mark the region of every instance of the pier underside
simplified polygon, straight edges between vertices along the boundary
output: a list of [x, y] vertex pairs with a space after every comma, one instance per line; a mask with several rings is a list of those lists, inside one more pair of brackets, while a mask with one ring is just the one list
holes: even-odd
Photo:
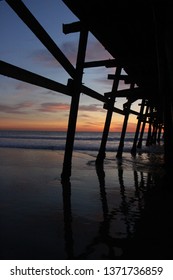
[[[21, 0], [6, 0], [6, 2], [22, 20], [60, 64], [69, 75], [69, 78], [66, 85], [62, 84], [2, 61], [0, 63], [0, 74], [62, 93], [71, 97], [71, 105], [70, 109], [62, 176], [63, 181], [71, 177], [71, 165], [73, 148], [79, 104], [80, 93], [83, 93], [103, 103], [103, 107], [107, 112], [104, 126], [102, 139], [96, 162], [102, 164], [105, 157], [106, 145], [113, 113], [124, 114], [124, 121], [118, 151], [116, 156], [121, 158], [123, 151], [124, 139], [128, 122], [128, 118], [130, 114], [136, 115], [138, 119], [134, 141], [131, 152], [135, 156], [137, 148], [141, 148], [142, 144], [143, 134], [146, 123], [148, 126], [148, 133], [147, 146], [160, 141], [161, 134], [164, 133], [165, 158], [165, 164], [170, 167], [173, 163], [173, 116], [172, 111], [173, 102], [172, 98], [173, 84], [173, 42], [172, 37], [173, 31], [172, 6], [169, 1], [142, 1], [132, 0], [114, 1], [110, 0], [104, 1], [78, 1], [62, 0], [77, 17], [80, 21], [63, 25], [63, 32], [66, 34], [76, 32], [80, 33], [76, 66], [75, 68], [31, 13]], [[112, 79], [112, 91], [103, 95], [82, 84], [83, 73], [85, 68], [99, 67], [104, 66], [108, 68], [115, 68], [115, 75], [108, 75], [108, 79]], [[87, 48], [88, 32], [91, 32], [96, 38], [111, 55], [112, 59], [108, 60], [92, 61], [86, 61], [85, 57]], [[116, 108], [115, 101], [120, 97], [124, 97], [127, 99], [123, 106], [123, 110]], [[129, 84], [129, 89], [123, 90], [117, 90], [120, 80], [124, 80], [126, 84]], [[131, 110], [131, 106], [136, 100], [140, 100], [139, 104], [140, 108], [138, 112]], [[126, 74], [122, 75], [122, 69]]]
[[[81, 2], [63, 0], [66, 4], [75, 14], [81, 21], [86, 28], [88, 28], [110, 53], [116, 60], [117, 66], [122, 67], [126, 72], [128, 76], [128, 80], [131, 85], [129, 93], [125, 95], [128, 100], [127, 105], [124, 109], [125, 117], [120, 144], [119, 157], [122, 153], [123, 139], [126, 128], [130, 108], [129, 103], [131, 103], [140, 96], [144, 102], [141, 109], [147, 107], [147, 114], [142, 111], [140, 111], [136, 134], [132, 151], [134, 154], [136, 151], [136, 144], [140, 128], [140, 122], [145, 122], [148, 120], [152, 125], [152, 129], [156, 134], [159, 128], [164, 127], [165, 153], [165, 161], [168, 165], [172, 164], [173, 146], [172, 126], [173, 122], [172, 111], [172, 76], [173, 72], [172, 65], [172, 55], [173, 51], [172, 44], [172, 33], [173, 29], [172, 10], [170, 1], [130, 1], [126, 0], [122, 1], [94, 1], [89, 1], [85, 4]], [[132, 86], [134, 84], [138, 87], [139, 93], [135, 92]], [[148, 144], [154, 140], [149, 139]], [[120, 94], [116, 92], [116, 98]], [[120, 74], [118, 79], [122, 79]]]

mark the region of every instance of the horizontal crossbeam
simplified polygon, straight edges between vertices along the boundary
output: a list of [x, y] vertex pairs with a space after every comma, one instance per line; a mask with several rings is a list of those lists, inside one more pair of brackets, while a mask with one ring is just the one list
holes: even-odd
[[118, 63], [116, 59], [110, 59], [106, 60], [102, 60], [96, 61], [85, 62], [84, 64], [84, 68], [88, 68], [99, 67], [107, 67], [105, 68], [117, 67], [118, 65]]
[[78, 32], [80, 32], [82, 27], [81, 24], [81, 23], [79, 20], [78, 22], [74, 22], [69, 24], [63, 24], [63, 32], [64, 34], [68, 34]]
[[112, 92], [107, 92], [104, 94], [107, 98], [111, 96], [111, 94], [115, 94], [116, 97], [125, 98], [135, 97], [137, 99], [141, 99], [145, 98], [148, 94], [147, 94], [146, 90], [139, 88], [135, 88], [133, 89], [128, 89], [118, 90], [116, 93]]
[[[0, 74], [9, 77], [28, 83], [45, 88], [71, 96], [72, 94], [67, 86], [60, 83], [44, 77], [40, 75], [33, 73], [29, 71], [13, 65], [3, 61], [0, 61]], [[105, 97], [100, 94], [97, 92], [91, 89], [86, 86], [82, 85], [81, 88], [81, 92], [89, 96], [102, 102], [106, 101]]]
[[33, 73], [29, 71], [13, 65], [5, 62], [4, 61], [0, 61], [0, 74], [28, 83], [45, 88], [51, 90], [65, 94], [70, 96], [71, 95], [68, 90], [68, 87], [62, 84], [52, 80], [44, 77], [40, 75]]
[[[0, 61], [0, 74], [9, 77], [28, 83], [38, 86], [64, 94], [70, 96], [72, 96], [72, 92], [70, 92], [69, 87], [60, 83], [44, 77], [40, 75], [33, 73], [29, 71], [13, 65], [3, 61]], [[108, 110], [108, 106], [106, 102], [107, 100], [108, 99], [104, 96], [86, 86], [82, 85], [81, 88], [81, 93], [87, 94], [86, 95], [105, 103], [104, 108]], [[123, 115], [125, 114], [123, 109], [122, 110], [115, 107], [111, 110], [116, 113]], [[130, 110], [130, 113], [137, 115], [138, 115], [138, 112], [137, 112]]]

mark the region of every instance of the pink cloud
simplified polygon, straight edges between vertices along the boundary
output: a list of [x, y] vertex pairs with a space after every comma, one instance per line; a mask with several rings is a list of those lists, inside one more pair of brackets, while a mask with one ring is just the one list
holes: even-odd
[[103, 107], [97, 104], [91, 104], [89, 105], [82, 105], [78, 108], [82, 111], [89, 111], [93, 112], [97, 111], [101, 112], [105, 111], [101, 108]]
[[41, 105], [41, 109], [40, 107], [39, 111], [46, 112], [56, 112], [60, 110], [62, 111], [66, 111], [69, 110], [70, 107], [69, 104], [63, 103], [51, 103], [47, 102], [49, 103], [42, 103]]
[[[69, 111], [70, 107], [70, 105], [66, 103], [54, 103], [49, 102], [45, 103], [42, 103], [40, 108], [39, 111], [46, 112], [50, 112], [65, 111]], [[79, 108], [80, 111], [84, 111], [97, 112], [95, 111], [103, 112], [103, 110], [101, 106], [97, 104], [91, 104], [89, 105], [80, 105]]]
[[15, 88], [16, 88], [16, 90], [24, 91], [28, 91], [26, 92], [33, 90], [34, 89], [35, 91], [35, 86], [31, 84], [22, 82], [18, 82]]
[[26, 102], [22, 102], [15, 105], [10, 105], [0, 104], [0, 111], [4, 113], [17, 114], [26, 114], [26, 111], [22, 111], [24, 110], [32, 107], [33, 105], [33, 103], [29, 101], [24, 101]]
[[37, 92], [38, 90], [40, 94], [48, 95], [59, 96], [58, 93], [53, 91], [42, 88], [39, 87], [28, 83], [22, 82], [18, 82], [15, 87], [16, 90], [21, 92], [24, 93], [28, 93], [29, 91], [29, 94], [32, 90], [32, 92], [37, 90]]
[[32, 54], [32, 59], [36, 62], [42, 63], [43, 64], [47, 67], [55, 68], [60, 67], [60, 65], [58, 61], [50, 54], [48, 50], [44, 49], [39, 49], [41, 50], [34, 51]]

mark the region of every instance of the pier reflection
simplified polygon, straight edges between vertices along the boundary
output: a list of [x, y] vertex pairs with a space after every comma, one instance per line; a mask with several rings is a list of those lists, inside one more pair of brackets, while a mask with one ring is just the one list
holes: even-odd
[[[119, 188], [119, 194], [116, 192], [111, 195], [115, 195], [115, 204], [112, 206], [113, 197], [111, 197], [111, 203], [109, 203], [109, 195], [106, 184], [107, 180], [103, 164], [97, 164], [95, 165], [99, 189], [98, 189], [102, 212], [102, 218], [98, 224], [98, 229], [90, 237], [90, 241], [85, 244], [81, 251], [76, 249], [78, 246], [78, 241], [75, 236], [73, 230], [73, 223], [71, 207], [71, 185], [70, 181], [62, 182], [63, 196], [64, 222], [64, 237], [66, 254], [68, 259], [91, 259], [96, 257], [96, 259], [121, 259], [126, 258], [128, 249], [132, 250], [130, 255], [128, 251], [128, 257], [129, 259], [132, 255], [133, 248], [131, 248], [137, 233], [137, 225], [142, 217], [146, 202], [147, 191], [150, 190], [153, 183], [153, 179], [152, 175], [153, 174], [135, 170], [131, 171], [131, 178], [133, 178], [133, 183], [129, 189], [129, 184], [126, 185], [124, 178], [126, 175], [126, 171], [123, 166], [123, 159], [117, 160], [117, 164], [115, 167], [115, 175], [118, 180], [119, 186], [117, 186], [115, 181], [115, 188]], [[83, 228], [81, 224], [78, 234], [84, 235]]]
[[122, 213], [124, 216], [124, 221], [126, 225], [127, 235], [129, 237], [131, 233], [130, 230], [130, 224], [128, 219], [129, 213], [129, 207], [126, 196], [124, 182], [123, 178], [123, 174], [122, 161], [120, 160], [118, 160], [118, 175], [120, 187], [121, 201], [120, 210], [121, 208]]
[[64, 235], [65, 245], [65, 249], [67, 256], [68, 259], [73, 259], [74, 257], [74, 244], [72, 226], [72, 221], [71, 202], [71, 184], [69, 180], [63, 180], [62, 183], [62, 188], [63, 204], [64, 222]]

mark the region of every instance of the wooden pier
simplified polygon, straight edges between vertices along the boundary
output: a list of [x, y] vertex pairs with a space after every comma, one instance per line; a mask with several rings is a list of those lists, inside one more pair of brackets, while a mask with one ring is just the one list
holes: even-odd
[[[78, 52], [75, 68], [60, 49], [21, 0], [6, 0], [7, 3], [28, 27], [50, 53], [61, 65], [64, 70], [68, 73], [69, 77], [67, 84], [63, 84], [8, 63], [4, 61], [0, 61], [0, 74], [28, 83], [58, 92], [67, 95], [71, 98], [71, 102], [64, 157], [64, 162], [62, 170], [62, 181], [68, 181], [71, 175], [73, 148], [81, 93], [82, 93], [103, 103], [103, 107], [107, 112], [100, 147], [96, 161], [97, 164], [102, 164], [106, 155], [106, 145], [110, 128], [113, 113], [124, 115], [124, 120], [117, 155], [114, 156], [120, 158], [123, 154], [124, 140], [128, 124], [129, 115], [133, 114], [137, 117], [137, 122], [133, 145], [131, 152], [135, 157], [138, 148], [142, 148], [143, 136], [147, 124], [148, 130], [147, 145], [155, 144], [160, 141], [162, 132], [164, 133], [165, 163], [168, 166], [172, 166], [173, 162], [173, 50], [173, 43], [172, 36], [173, 32], [172, 6], [167, 0], [161, 1], [148, 1], [144, 0], [140, 1], [135, 0], [129, 1], [125, 0], [116, 2], [108, 0], [106, 1], [100, 1], [96, 0], [94, 7], [91, 0], [85, 1], [78, 1], [62, 0], [77, 17], [79, 21], [63, 25], [63, 31], [68, 37], [68, 33], [79, 32]], [[112, 91], [104, 94], [102, 94], [84, 85], [83, 84], [83, 73], [85, 68], [95, 68], [100, 67], [115, 68], [115, 74], [108, 75], [108, 79], [112, 80]], [[91, 32], [110, 54], [114, 59], [95, 61], [86, 61], [86, 52], [89, 32]], [[114, 101], [123, 97], [127, 99], [122, 109], [117, 108]], [[121, 80], [124, 80], [126, 84], [129, 84], [129, 89], [119, 90], [118, 85]], [[131, 106], [135, 101], [139, 101], [139, 111], [132, 110]], [[122, 74], [123, 69], [126, 74]]]

